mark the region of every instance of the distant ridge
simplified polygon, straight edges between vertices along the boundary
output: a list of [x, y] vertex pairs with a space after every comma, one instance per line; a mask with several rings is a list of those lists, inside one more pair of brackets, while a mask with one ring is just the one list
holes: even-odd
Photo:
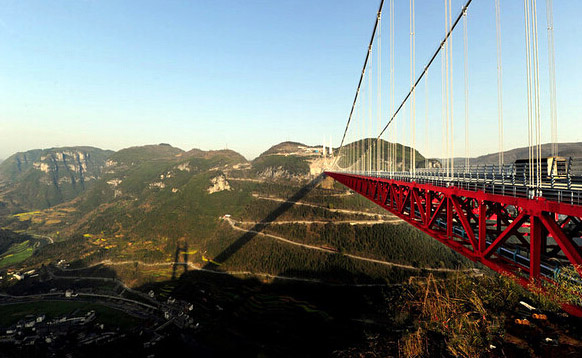
[[[582, 142], [572, 142], [568, 143], [558, 143], [558, 155], [565, 157], [575, 157], [582, 158]], [[504, 152], [504, 159], [505, 163], [512, 163], [519, 159], [528, 159], [528, 147], [521, 147], [513, 149]], [[492, 153], [469, 159], [471, 165], [492, 164], [497, 164], [499, 153]], [[550, 156], [551, 150], [551, 143], [542, 144], [542, 157]], [[464, 158], [455, 158], [455, 165], [461, 165], [464, 163]]]
[[228, 149], [216, 150], [212, 150], [206, 151], [199, 149], [195, 148], [189, 151], [181, 153], [178, 156], [185, 158], [197, 158], [210, 159], [216, 157], [226, 157], [238, 162], [244, 163], [247, 162], [246, 158], [239, 153], [233, 150]]
[[72, 199], [81, 193], [98, 180], [105, 165], [106, 159], [114, 152], [86, 146], [39, 149], [16, 153], [8, 158], [0, 164], [0, 179], [8, 185], [11, 190], [3, 196], [12, 206], [23, 208], [47, 208]]
[[138, 163], [156, 160], [164, 160], [171, 159], [184, 152], [183, 150], [166, 144], [160, 144], [158, 145], [152, 145], [136, 146], [122, 149], [114, 153], [110, 156], [109, 160], [120, 163], [127, 164], [136, 164]]
[[298, 147], [312, 147], [299, 142], [287, 141], [280, 143], [273, 146], [266, 151], [260, 154], [259, 157], [268, 155], [281, 154], [288, 154], [297, 152], [300, 148]]

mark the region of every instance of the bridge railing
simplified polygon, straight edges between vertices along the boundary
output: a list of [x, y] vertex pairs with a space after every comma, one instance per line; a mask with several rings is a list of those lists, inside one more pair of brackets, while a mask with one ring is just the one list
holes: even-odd
[[457, 187], [463, 189], [517, 197], [533, 198], [542, 197], [553, 201], [575, 205], [582, 205], [582, 160], [569, 158], [561, 168], [544, 161], [541, 166], [541, 180], [535, 180], [538, 167], [527, 162], [518, 162], [501, 166], [488, 164], [466, 166], [457, 166], [452, 172], [442, 168], [418, 168], [415, 174], [408, 172], [365, 171], [344, 171], [350, 174], [426, 184], [444, 187]]

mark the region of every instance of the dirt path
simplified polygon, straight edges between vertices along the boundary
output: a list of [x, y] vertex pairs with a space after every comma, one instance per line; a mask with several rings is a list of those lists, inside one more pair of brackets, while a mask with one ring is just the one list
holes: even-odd
[[[307, 282], [324, 284], [332, 286], [353, 287], [384, 287], [401, 286], [401, 284], [352, 284], [332, 283], [316, 279], [310, 279], [298, 277], [282, 276], [274, 274], [260, 273], [248, 271], [220, 271], [205, 269], [198, 266], [190, 262], [186, 263], [178, 263], [179, 266], [187, 265], [190, 270], [201, 271], [216, 274], [261, 277], [268, 279], [277, 279], [290, 281]], [[100, 265], [111, 266], [115, 266], [132, 265], [136, 263], [140, 265], [148, 267], [173, 266], [173, 262], [146, 263], [142, 261], [136, 260], [118, 261], [104, 260], [87, 267], [92, 267]]]
[[39, 239], [43, 239], [48, 241], [50, 245], [51, 244], [54, 244], [54, 239], [50, 237], [45, 235], [41, 235], [29, 233], [24, 233], [28, 235], [29, 235], [34, 238]]
[[278, 202], [283, 202], [281, 203], [287, 202], [292, 203], [296, 205], [300, 205], [312, 207], [319, 208], [333, 212], [343, 213], [348, 214], [356, 214], [363, 215], [371, 217], [386, 217], [397, 220], [395, 219], [401, 220], [395, 216], [391, 214], [378, 214], [360, 211], [350, 210], [346, 209], [342, 209], [328, 208], [323, 206], [307, 203], [291, 201], [281, 198], [277, 198], [260, 196], [257, 194], [252, 194], [255, 198], [263, 200], [268, 200]]
[[[308, 249], [320, 251], [332, 254], [339, 254], [336, 251], [317, 246], [306, 244], [296, 242], [282, 237], [253, 230], [249, 230], [236, 226], [238, 222], [230, 218], [225, 219], [233, 229], [243, 232], [248, 232], [267, 237], [289, 244], [306, 248]], [[396, 263], [394, 262], [380, 260], [344, 253], [343, 255], [353, 259], [358, 260], [379, 264], [392, 267], [396, 267], [404, 269], [417, 271], [424, 270], [432, 272], [446, 272], [469, 271], [475, 271], [472, 269], [460, 270], [445, 268], [420, 268], [409, 265]]]
[[[341, 224], [360, 225], [390, 224], [396, 224], [403, 223], [403, 220], [396, 218], [397, 219], [383, 220], [335, 220], [331, 221], [315, 220], [300, 220], [278, 221], [268, 222], [262, 224], [269, 225], [297, 224], [328, 224], [337, 225]], [[245, 224], [252, 225], [261, 224], [261, 222], [255, 221], [236, 221], [240, 224]]]
[[249, 182], [262, 183], [266, 181], [264, 180], [259, 179], [243, 178], [238, 178], [228, 177], [227, 180], [232, 181], [244, 181]]

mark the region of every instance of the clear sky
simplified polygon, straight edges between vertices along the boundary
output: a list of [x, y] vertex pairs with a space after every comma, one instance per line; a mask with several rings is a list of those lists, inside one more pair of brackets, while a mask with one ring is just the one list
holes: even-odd
[[[184, 149], [233, 149], [251, 159], [278, 142], [289, 140], [315, 145], [330, 137], [338, 144], [350, 109], [379, 1], [375, 0], [248, 0], [242, 1], [130, 0], [0, 0], [0, 159], [27, 149], [77, 145], [87, 145], [116, 150], [130, 146], [165, 142]], [[495, 56], [495, 23], [492, 0], [474, 0], [469, 13], [470, 60], [471, 155], [482, 154], [496, 150], [497, 118]], [[581, 107], [580, 26], [577, 14], [582, 13], [582, 1], [554, 1], [559, 132], [559, 141], [582, 141]], [[526, 125], [524, 84], [523, 13], [521, 1], [502, 1], [505, 118], [508, 148], [526, 144], [522, 128]], [[416, 0], [417, 74], [444, 34], [442, 1]], [[409, 81], [408, 44], [408, 1], [396, 1], [396, 101], [401, 101]], [[542, 100], [547, 102], [547, 69], [545, 1], [539, 0], [540, 68]], [[457, 120], [462, 122], [462, 37], [455, 37], [455, 91]], [[388, 19], [386, 6], [383, 27], [383, 73], [388, 75]], [[440, 92], [429, 100], [431, 120], [440, 123], [440, 97]], [[388, 116], [388, 88], [383, 79], [384, 108]], [[428, 86], [440, 90], [440, 79], [433, 75]], [[454, 0], [455, 13], [461, 6], [461, 0]], [[425, 118], [420, 107], [416, 115]]]

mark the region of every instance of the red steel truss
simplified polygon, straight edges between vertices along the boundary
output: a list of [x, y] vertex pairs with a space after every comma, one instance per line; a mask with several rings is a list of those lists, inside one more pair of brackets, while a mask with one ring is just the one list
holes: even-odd
[[532, 199], [500, 195], [461, 189], [454, 187], [443, 187], [427, 184], [333, 172], [326, 172], [327, 175], [360, 194], [471, 260], [479, 262], [498, 272], [515, 275], [522, 284], [539, 283], [541, 279], [553, 281], [562, 266], [572, 264], [582, 277], [582, 250], [577, 242], [582, 234], [582, 207], [550, 201], [540, 198]]

